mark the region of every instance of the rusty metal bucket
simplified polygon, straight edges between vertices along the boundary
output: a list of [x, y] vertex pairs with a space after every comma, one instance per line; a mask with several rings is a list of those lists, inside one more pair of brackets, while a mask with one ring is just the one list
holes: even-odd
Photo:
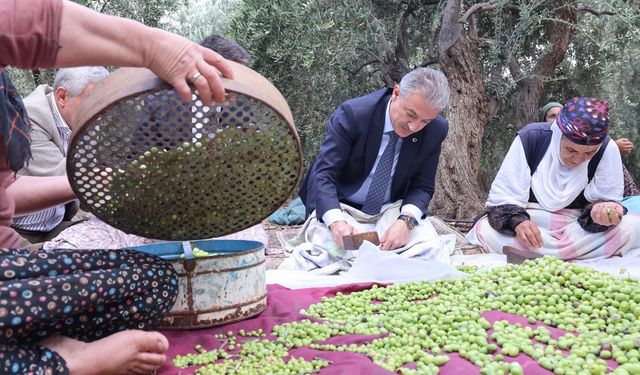
[[[265, 275], [266, 265], [263, 244], [256, 241], [234, 240], [202, 240], [187, 242], [170, 242], [134, 247], [132, 249], [155, 255], [170, 261], [178, 274], [179, 280], [178, 296], [173, 308], [163, 320], [159, 328], [168, 329], [193, 329], [217, 326], [246, 319], [259, 314], [267, 307], [267, 292]], [[193, 247], [208, 252], [209, 256], [193, 257], [192, 252]]]

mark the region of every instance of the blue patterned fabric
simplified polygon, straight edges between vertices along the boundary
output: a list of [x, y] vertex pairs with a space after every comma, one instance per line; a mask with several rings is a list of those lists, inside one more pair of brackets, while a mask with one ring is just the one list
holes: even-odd
[[381, 157], [377, 166], [362, 209], [363, 212], [372, 215], [378, 214], [384, 203], [384, 199], [391, 179], [390, 176], [393, 165], [395, 147], [399, 136], [392, 130], [389, 134], [389, 141]]

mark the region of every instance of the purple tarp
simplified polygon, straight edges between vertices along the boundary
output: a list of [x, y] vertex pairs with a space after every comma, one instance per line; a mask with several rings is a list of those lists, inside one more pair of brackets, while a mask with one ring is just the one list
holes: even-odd
[[[338, 291], [345, 294], [369, 288], [373, 284], [354, 284], [328, 288], [314, 288], [291, 290], [279, 285], [268, 285], [268, 305], [265, 311], [255, 318], [215, 328], [186, 331], [161, 331], [169, 338], [170, 345], [166, 363], [159, 369], [158, 374], [193, 374], [198, 366], [181, 369], [175, 367], [170, 363], [177, 354], [195, 353], [194, 347], [197, 343], [207, 350], [215, 349], [222, 345], [220, 341], [214, 338], [215, 334], [233, 331], [239, 343], [244, 339], [236, 333], [241, 329], [250, 331], [262, 328], [266, 333], [270, 333], [273, 327], [280, 324], [309, 318], [300, 314], [299, 311], [314, 303], [319, 303], [322, 296], [333, 297]], [[389, 374], [389, 372], [377, 366], [365, 355], [347, 352], [333, 352], [313, 350], [308, 348], [299, 348], [290, 351], [291, 355], [309, 360], [316, 356], [333, 362], [319, 373], [324, 374]], [[441, 369], [440, 374], [479, 374], [479, 368], [454, 353], [447, 353], [450, 359]], [[492, 323], [498, 320], [507, 320], [514, 324], [517, 323], [534, 328], [542, 324], [529, 324], [526, 318], [498, 311], [491, 311], [482, 315]], [[518, 361], [522, 366], [526, 374], [553, 374], [538, 365], [533, 359], [521, 353], [517, 357], [505, 359], [508, 361]], [[370, 337], [351, 335], [331, 338], [328, 343], [337, 345], [370, 342]], [[556, 339], [563, 334], [561, 330], [549, 327], [552, 333], [552, 337]]]

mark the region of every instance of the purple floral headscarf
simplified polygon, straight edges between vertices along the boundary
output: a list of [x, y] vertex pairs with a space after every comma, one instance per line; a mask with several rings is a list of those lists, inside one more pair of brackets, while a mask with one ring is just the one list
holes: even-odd
[[605, 101], [594, 98], [589, 98], [577, 97], [568, 101], [558, 115], [556, 122], [565, 137], [574, 143], [581, 145], [599, 145], [609, 133], [609, 116], [608, 114], [609, 106]]

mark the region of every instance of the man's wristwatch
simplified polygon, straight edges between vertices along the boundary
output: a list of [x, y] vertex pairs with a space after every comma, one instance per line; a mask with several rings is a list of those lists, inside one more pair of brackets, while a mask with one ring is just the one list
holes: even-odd
[[404, 221], [407, 226], [409, 230], [413, 230], [418, 224], [418, 221], [413, 217], [409, 215], [407, 215], [401, 214], [398, 218], [398, 220], [400, 220]]

